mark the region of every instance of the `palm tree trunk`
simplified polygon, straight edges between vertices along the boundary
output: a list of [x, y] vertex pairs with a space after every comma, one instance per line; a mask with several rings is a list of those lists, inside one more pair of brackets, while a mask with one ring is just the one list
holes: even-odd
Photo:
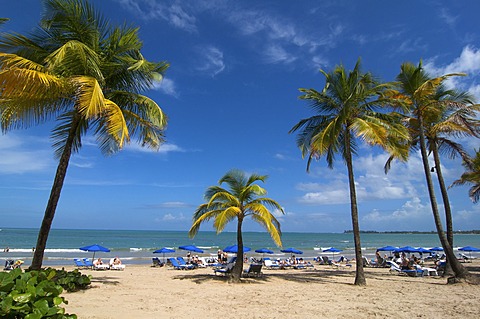
[[71, 154], [74, 139], [79, 123], [79, 117], [75, 114], [64, 149], [59, 161], [53, 185], [51, 189], [50, 195], [39, 232], [32, 262], [30, 269], [35, 270], [40, 270], [42, 266], [44, 254], [49, 234], [54, 217], [66, 174]]
[[238, 250], [235, 265], [232, 271], [232, 282], [240, 282], [241, 277], [243, 270], [243, 245], [242, 228], [243, 218], [239, 217], [238, 219], [237, 228], [237, 244]]
[[[439, 157], [438, 148], [436, 142], [432, 141], [431, 144], [433, 156], [434, 157], [435, 169], [437, 176], [444, 206], [446, 226], [446, 233], [447, 239], [451, 247], [453, 247], [453, 222], [450, 204], [446, 185], [445, 184], [441, 168], [440, 155]], [[444, 275], [449, 277], [454, 275], [449, 259], [447, 257], [447, 262], [445, 270]]]
[[437, 233], [445, 253], [449, 261], [456, 278], [461, 279], [466, 279], [469, 274], [468, 272], [460, 263], [455, 257], [452, 247], [449, 243], [444, 231], [438, 210], [438, 209], [433, 183], [430, 172], [426, 147], [425, 135], [423, 127], [423, 119], [421, 115], [418, 115], [419, 124], [419, 128], [420, 146], [425, 175], [433, 214], [435, 223], [437, 229]]
[[361, 248], [360, 231], [358, 219], [358, 211], [356, 193], [352, 160], [352, 155], [350, 145], [350, 135], [347, 130], [345, 140], [345, 158], [347, 166], [349, 183], [350, 193], [351, 208], [352, 226], [354, 238], [355, 252], [356, 264], [356, 268], [355, 285], [364, 286], [366, 285], [366, 280], [364, 272], [363, 263], [363, 258]]

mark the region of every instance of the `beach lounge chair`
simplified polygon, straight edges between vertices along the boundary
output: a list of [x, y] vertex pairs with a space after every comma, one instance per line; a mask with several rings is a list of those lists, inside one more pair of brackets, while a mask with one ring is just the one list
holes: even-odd
[[233, 269], [235, 265], [235, 263], [228, 263], [227, 265], [223, 267], [217, 268], [214, 269], [214, 274], [217, 275], [217, 273], [225, 276], [229, 276]]
[[270, 258], [266, 257], [265, 257], [263, 262], [266, 268], [269, 269], [280, 269], [280, 265], [275, 261], [272, 261]]
[[123, 264], [115, 264], [115, 258], [111, 258], [109, 262], [109, 269], [112, 270], [125, 270], [125, 265]]
[[83, 261], [78, 258], [74, 258], [74, 262], [75, 266], [79, 269], [83, 269], [88, 268], [90, 267], [86, 265]]
[[14, 268], [14, 262], [15, 264], [14, 260], [10, 259], [7, 259], [5, 262], [4, 270], [7, 271], [13, 270]]
[[187, 266], [192, 268], [192, 269], [197, 267], [197, 265], [193, 264], [187, 264], [183, 257], [180, 256], [178, 257], [177, 258], [178, 263], [182, 266]]
[[83, 258], [83, 261], [85, 265], [89, 268], [93, 268], [94, 266], [94, 264], [87, 258]]
[[172, 265], [174, 269], [179, 270], [193, 269], [194, 268], [193, 265], [182, 265], [178, 263], [177, 259], [173, 258], [170, 258], [168, 259]]
[[250, 264], [249, 268], [246, 270], [244, 270], [243, 275], [245, 277], [259, 277], [263, 275], [263, 273], [261, 272], [263, 264]]
[[152, 267], [160, 267], [164, 266], [164, 263], [160, 261], [161, 260], [157, 257], [153, 257], [152, 260]]

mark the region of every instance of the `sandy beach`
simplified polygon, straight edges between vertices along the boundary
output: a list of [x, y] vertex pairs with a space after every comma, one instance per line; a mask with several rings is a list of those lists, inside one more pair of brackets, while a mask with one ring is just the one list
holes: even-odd
[[[63, 294], [69, 303], [66, 307], [67, 312], [77, 314], [79, 318], [226, 318], [355, 318], [410, 318], [414, 317], [427, 318], [477, 318], [480, 312], [480, 293], [479, 286], [464, 284], [446, 285], [446, 278], [438, 277], [410, 277], [389, 273], [389, 268], [366, 268], [367, 287], [354, 286], [354, 270], [347, 267], [334, 268], [330, 266], [316, 265], [315, 269], [301, 270], [273, 270], [263, 269], [263, 276], [259, 278], [245, 278], [241, 284], [231, 284], [222, 276], [215, 276], [211, 268], [191, 270], [174, 270], [169, 267], [153, 268], [146, 265], [128, 265], [124, 271], [103, 271], [83, 270], [82, 273], [91, 274], [93, 278], [91, 288], [84, 291]], [[480, 260], [464, 264], [473, 273], [480, 275]]]

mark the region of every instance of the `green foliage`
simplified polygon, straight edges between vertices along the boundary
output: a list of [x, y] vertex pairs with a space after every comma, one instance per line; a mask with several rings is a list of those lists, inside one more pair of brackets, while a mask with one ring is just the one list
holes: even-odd
[[32, 319], [47, 318], [60, 319], [77, 318], [75, 314], [70, 315], [65, 313], [65, 309], [61, 307], [62, 303], [67, 304], [66, 300], [60, 296], [63, 291], [62, 285], [68, 290], [77, 290], [81, 287], [84, 288], [91, 282], [88, 276], [82, 275], [76, 270], [72, 272], [67, 272], [63, 270], [59, 271], [50, 268], [45, 270], [24, 272], [20, 269], [15, 269], [10, 272], [0, 272], [0, 318], [19, 318]]
[[91, 276], [84, 275], [77, 269], [72, 271], [60, 270], [50, 268], [43, 270], [49, 274], [46, 276], [52, 277], [53, 282], [54, 281], [63, 288], [69, 292], [72, 292], [80, 290], [85, 289], [90, 285], [91, 281]]

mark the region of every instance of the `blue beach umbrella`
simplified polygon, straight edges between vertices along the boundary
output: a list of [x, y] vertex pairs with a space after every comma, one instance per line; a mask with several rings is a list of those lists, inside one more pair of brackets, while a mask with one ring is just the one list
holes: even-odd
[[176, 251], [173, 249], [168, 248], [164, 247], [160, 249], [154, 251], [153, 253], [162, 253], [163, 255], [163, 260], [165, 264], [165, 253], [172, 253]]
[[411, 246], [403, 246], [405, 247], [401, 247], [393, 251], [395, 252], [399, 252], [412, 253], [419, 252], [418, 249]]
[[457, 250], [469, 252], [470, 254], [470, 259], [471, 257], [471, 252], [480, 252], [480, 249], [472, 246], [464, 246], [466, 247], [462, 247]]
[[385, 247], [381, 247], [376, 250], [379, 251], [389, 251], [391, 252], [396, 250], [397, 248], [398, 250], [398, 247], [390, 246], [383, 246]]
[[179, 246], [179, 249], [190, 251], [190, 252], [203, 253], [204, 251], [194, 245], [186, 245], [182, 246]]
[[96, 244], [88, 246], [78, 248], [84, 251], [92, 252], [94, 253], [92, 259], [92, 261], [95, 257], [95, 253], [98, 252], [109, 252], [111, 251], [107, 248], [97, 244]]
[[[224, 248], [223, 251], [229, 253], [238, 253], [238, 245], [232, 245]], [[244, 246], [243, 249], [244, 254], [246, 252], [251, 251], [251, 248]]]
[[432, 250], [421, 247], [420, 247], [416, 250], [418, 250], [418, 252], [423, 254], [424, 253], [431, 253], [432, 251]]
[[291, 248], [286, 248], [288, 249], [281, 250], [281, 252], [295, 254], [303, 254], [303, 251], [297, 250], [299, 249]]
[[432, 251], [441, 251], [445, 250], [441, 247], [433, 247], [428, 250]]
[[341, 252], [342, 250], [332, 247], [331, 247], [327, 249], [322, 250], [324, 251], [322, 252], [332, 252], [332, 260], [334, 257], [334, 253]]
[[263, 248], [255, 250], [255, 252], [265, 254], [271, 254], [275, 253], [273, 251], [266, 248]]

